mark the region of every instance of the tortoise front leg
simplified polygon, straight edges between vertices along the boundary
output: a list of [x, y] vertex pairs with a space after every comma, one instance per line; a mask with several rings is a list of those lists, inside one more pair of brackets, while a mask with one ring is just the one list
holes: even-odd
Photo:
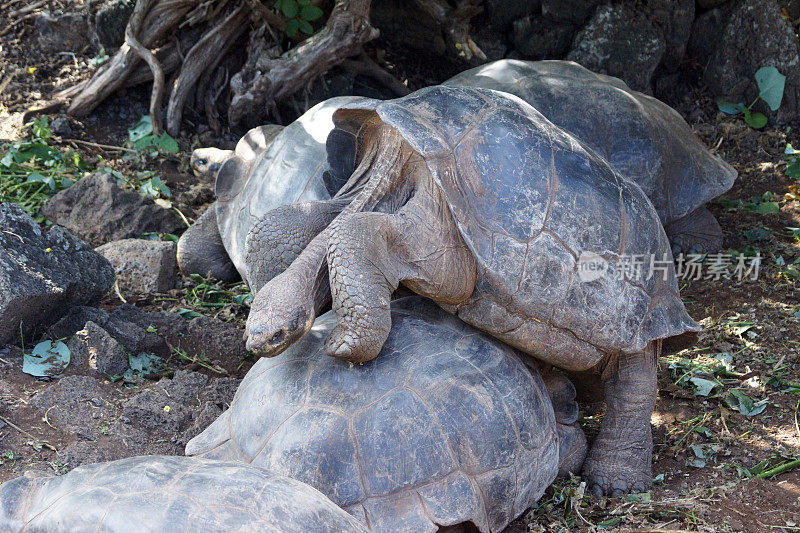
[[245, 262], [248, 280], [251, 289], [256, 292], [274, 277], [287, 269], [313, 239], [327, 227], [346, 206], [348, 202], [340, 199], [313, 202], [297, 203], [281, 206], [266, 213], [247, 235], [245, 243]]
[[641, 354], [613, 356], [603, 372], [603, 380], [606, 411], [600, 431], [591, 448], [584, 464], [583, 471], [591, 491], [597, 496], [604, 494], [614, 497], [627, 493], [640, 493], [649, 490], [652, 480], [652, 434], [650, 421], [657, 397], [657, 361], [660, 350], [660, 341], [653, 341]]
[[340, 320], [324, 347], [329, 355], [355, 362], [367, 361], [377, 356], [391, 329], [390, 308], [391, 295], [401, 282], [416, 293], [444, 303], [457, 303], [471, 296], [477, 279], [474, 260], [447, 213], [443, 213], [429, 193], [424, 191], [417, 194], [395, 214], [368, 212], [337, 219], [331, 226], [328, 248], [328, 261], [333, 308]]

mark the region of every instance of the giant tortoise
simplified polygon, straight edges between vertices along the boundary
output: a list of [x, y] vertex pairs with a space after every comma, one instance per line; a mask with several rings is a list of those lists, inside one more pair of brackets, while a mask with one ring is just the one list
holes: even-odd
[[355, 367], [324, 355], [323, 342], [337, 321], [332, 311], [318, 318], [310, 333], [278, 357], [259, 360], [244, 378], [228, 410], [207, 429], [188, 443], [186, 453], [216, 459], [242, 461], [309, 483], [368, 525], [371, 531], [422, 533], [471, 521], [481, 532], [499, 531], [536, 501], [559, 472], [579, 471], [586, 449], [585, 437], [575, 422], [578, 412], [572, 384], [557, 373], [545, 374], [546, 382], [514, 349], [481, 333], [419, 296], [392, 301], [392, 329], [379, 358]]
[[[720, 226], [703, 204], [729, 189], [737, 172], [713, 154], [696, 138], [679, 114], [662, 102], [628, 88], [620, 79], [594, 73], [572, 62], [501, 60], [468, 70], [446, 81], [445, 85], [482, 87], [512, 93], [528, 102], [552, 122], [596, 150], [617, 168], [625, 177], [636, 182], [655, 205], [675, 251], [714, 251], [722, 246]], [[266, 126], [255, 130], [243, 138], [244, 154], [207, 148], [194, 151], [192, 159], [193, 168], [212, 175], [233, 156], [234, 162], [225, 166], [219, 180], [220, 202], [183, 235], [179, 244], [179, 263], [184, 271], [225, 278], [235, 273], [231, 260], [255, 290], [284, 268], [342, 207], [341, 203], [319, 204], [314, 222], [303, 228], [269, 225], [275, 233], [269, 246], [250, 251], [246, 260], [246, 237], [261, 216], [274, 207], [298, 200], [327, 199], [320, 183], [323, 177], [329, 193], [335, 194], [353, 170], [353, 149], [341, 150], [341, 144], [353, 136], [337, 140], [338, 149], [328, 154], [332, 164], [328, 166], [323, 144], [333, 125], [329, 115], [347, 98], [336, 98], [313, 108], [279, 136], [273, 147], [268, 145], [280, 127]], [[301, 199], [297, 197], [297, 186], [313, 184]], [[253, 264], [253, 281], [246, 274], [246, 263]], [[308, 207], [286, 207], [290, 221], [294, 210]], [[353, 96], [352, 101], [366, 101]]]
[[[178, 245], [178, 264], [184, 272], [211, 275], [217, 279], [232, 280], [238, 275], [250, 282], [245, 264], [245, 242], [247, 235], [259, 219], [270, 210], [295, 203], [328, 200], [337, 189], [326, 158], [325, 141], [333, 127], [331, 116], [334, 110], [345, 104], [366, 100], [362, 97], [337, 97], [316, 105], [287, 127], [270, 125], [251, 129], [239, 142], [233, 151], [205, 148], [193, 151], [191, 163], [195, 171], [215, 178], [216, 202], [182, 236]], [[281, 259], [291, 246], [291, 228], [285, 228], [278, 243], [268, 248], [272, 255], [261, 257], [269, 269], [283, 270]], [[328, 209], [316, 211], [322, 218], [303, 229], [316, 235], [341, 210], [340, 201], [330, 203]]]
[[557, 60], [541, 61], [500, 60], [465, 71], [446, 81], [443, 85], [479, 87], [503, 91], [518, 96], [530, 104], [557, 126], [567, 131], [601, 154], [624, 176], [639, 185], [655, 206], [674, 251], [695, 252], [717, 251], [723, 246], [721, 228], [704, 204], [730, 189], [737, 175], [736, 171], [724, 161], [710, 152], [676, 111], [657, 99], [629, 88], [622, 80], [609, 76], [595, 73], [574, 62]]
[[[328, 354], [352, 361], [366, 361], [377, 356], [391, 328], [390, 297], [399, 284], [430, 298], [466, 322], [543, 361], [573, 372], [601, 367], [607, 411], [603, 425], [583, 467], [593, 492], [615, 494], [650, 487], [652, 439], [649, 419], [656, 400], [656, 364], [662, 339], [688, 336], [699, 330], [680, 300], [669, 243], [656, 211], [639, 187], [623, 177], [609, 162], [514, 95], [485, 89], [436, 85], [396, 100], [345, 107], [334, 112], [335, 129], [358, 134], [356, 168], [338, 195], [357, 193], [340, 215], [304, 249], [287, 270], [270, 280], [255, 296], [247, 322], [248, 348], [266, 357], [281, 352], [310, 331], [314, 318], [330, 300], [340, 320], [325, 343]], [[587, 263], [603, 265], [607, 275], [580, 276]], [[650, 275], [629, 268], [633, 258], [651, 262]], [[260, 224], [270, 226], [269, 213]]]
[[301, 482], [242, 463], [185, 457], [150, 456], [128, 458], [111, 462], [81, 466], [60, 477], [32, 472], [0, 485], [0, 531], [14, 533], [102, 531], [108, 533], [183, 532], [358, 533], [367, 531], [361, 524], [318, 491]]

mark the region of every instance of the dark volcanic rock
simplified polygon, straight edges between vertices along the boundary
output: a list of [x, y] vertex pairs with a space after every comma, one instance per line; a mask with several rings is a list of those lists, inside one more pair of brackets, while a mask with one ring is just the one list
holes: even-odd
[[174, 287], [177, 280], [177, 270], [176, 247], [175, 242], [168, 242], [139, 239], [124, 239], [117, 241], [112, 241], [95, 249], [111, 263], [115, 270], [120, 289], [134, 293], [145, 294], [156, 292], [165, 292]]
[[542, 0], [541, 4], [543, 16], [550, 20], [566, 22], [579, 25], [585, 21], [593, 12], [598, 4], [602, 3], [602, 0]]
[[112, 288], [114, 281], [114, 272], [107, 260], [62, 228], [54, 227], [44, 235], [37, 224], [16, 204], [0, 204], [0, 346], [20, 336], [20, 326], [26, 339], [31, 339], [43, 329], [61, 318], [72, 306], [95, 304]]
[[650, 21], [646, 11], [630, 3], [604, 5], [596, 9], [593, 16], [575, 37], [570, 51], [566, 59], [574, 61], [591, 70], [620, 78], [633, 89], [648, 93], [652, 92], [652, 76], [661, 61], [666, 49], [666, 44], [661, 30]]
[[94, 33], [99, 45], [107, 50], [112, 50], [122, 45], [125, 37], [125, 30], [135, 4], [135, 0], [107, 0], [99, 6], [91, 20], [92, 29]]
[[148, 232], [161, 232], [172, 233], [182, 226], [175, 215], [135, 192], [121, 189], [110, 174], [102, 173], [94, 173], [83, 178], [69, 188], [56, 194], [41, 208], [41, 214], [54, 223], [65, 227], [94, 246], [110, 241], [140, 236]]
[[71, 308], [63, 317], [54, 324], [48, 328], [47, 333], [54, 339], [59, 339], [72, 336], [84, 327], [90, 321], [103, 326], [109, 319], [109, 313], [102, 309], [96, 307], [82, 306], [76, 306]]
[[55, 16], [46, 12], [37, 16], [34, 24], [39, 34], [38, 38], [39, 44], [43, 51], [50, 52], [79, 52], [89, 44], [88, 27], [85, 14], [80, 12], [70, 12]]
[[563, 57], [569, 48], [576, 28], [568, 22], [550, 20], [540, 16], [528, 16], [515, 21], [513, 25], [512, 38], [516, 50], [524, 56], [535, 59], [551, 59]]
[[[779, 122], [786, 122], [796, 118], [800, 107], [800, 43], [791, 24], [781, 16], [780, 6], [773, 0], [746, 0], [727, 9], [723, 14], [729, 14], [719, 31], [705, 33], [705, 43], [693, 38], [694, 49], [713, 50], [705, 62], [704, 80], [713, 92], [726, 100], [749, 104], [759, 92], [753, 76], [760, 67], [772, 66], [787, 77], [783, 101], [778, 111], [773, 114]], [[759, 111], [769, 112], [764, 105]]]
[[647, 0], [646, 4], [650, 11], [650, 20], [661, 30], [666, 46], [661, 65], [668, 70], [672, 71], [678, 68], [684, 57], [691, 32], [695, 13], [695, 0]]
[[541, 2], [538, 0], [525, 1], [513, 0], [486, 0], [485, 4], [491, 26], [496, 30], [502, 32], [508, 31], [516, 20], [539, 12], [541, 7]]
[[96, 323], [89, 321], [82, 330], [78, 331], [68, 344], [71, 352], [71, 364], [80, 367], [85, 367], [98, 373], [110, 376], [121, 375], [128, 369], [128, 356], [122, 345], [104, 329]]

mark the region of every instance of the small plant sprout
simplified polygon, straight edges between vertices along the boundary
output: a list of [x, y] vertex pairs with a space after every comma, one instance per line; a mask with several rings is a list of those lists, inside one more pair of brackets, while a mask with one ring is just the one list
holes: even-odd
[[760, 129], [767, 125], [767, 117], [762, 113], [752, 111], [753, 106], [760, 100], [764, 101], [772, 111], [776, 111], [780, 106], [783, 96], [786, 77], [779, 72], [775, 67], [762, 67], [755, 74], [756, 82], [760, 92], [749, 106], [740, 103], [718, 100], [717, 105], [720, 111], [732, 115], [743, 114], [745, 122], [754, 129]]
[[288, 37], [295, 37], [300, 32], [310, 35], [314, 33], [312, 22], [321, 18], [325, 13], [318, 7], [311, 4], [311, 0], [277, 0], [274, 5], [275, 9], [281, 13], [286, 17], [287, 21], [285, 32]]
[[152, 119], [151, 115], [145, 115], [140, 119], [138, 123], [128, 130], [128, 139], [135, 150], [144, 151], [153, 148], [157, 151], [173, 153], [174, 154], [178, 153], [179, 149], [177, 141], [164, 131], [161, 135], [154, 135]]

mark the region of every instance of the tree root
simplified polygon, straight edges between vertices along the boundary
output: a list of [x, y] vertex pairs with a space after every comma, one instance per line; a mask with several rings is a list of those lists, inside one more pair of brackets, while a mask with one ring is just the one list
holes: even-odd
[[382, 68], [369, 57], [366, 53], [362, 52], [357, 60], [349, 59], [342, 62], [341, 66], [353, 75], [362, 75], [370, 77], [379, 82], [398, 96], [403, 96], [409, 94], [411, 90], [391, 74]]
[[167, 131], [174, 136], [178, 135], [180, 128], [183, 108], [188, 97], [205, 70], [213, 71], [228, 49], [246, 30], [246, 24], [250, 9], [245, 3], [238, 7], [221, 23], [210, 30], [194, 45], [185, 58], [181, 71], [174, 83], [167, 111]]
[[[127, 79], [139, 64], [139, 57], [126, 41], [114, 56], [86, 82], [58, 94], [56, 98], [73, 98], [68, 108], [68, 113], [77, 116], [86, 116], [101, 102], [124, 85]], [[141, 31], [137, 28], [133, 28], [135, 34], [139, 34], [138, 40], [144, 47], [152, 48], [176, 27], [191, 8], [195, 6], [197, 0], [159, 0], [150, 10], [141, 26]], [[137, 0], [137, 5], [143, 0]]]
[[150, 7], [152, 0], [137, 0], [125, 33], [125, 44], [147, 63], [153, 77], [153, 87], [151, 93], [150, 112], [154, 134], [160, 135], [163, 130], [161, 116], [161, 105], [164, 93], [164, 72], [159, 62], [151, 51], [143, 46], [136, 38], [136, 34], [140, 29], [146, 14]]
[[228, 114], [231, 124], [239, 124], [246, 116], [262, 116], [264, 107], [273, 107], [276, 101], [284, 100], [300, 89], [306, 86], [317, 76], [343, 61], [361, 48], [363, 44], [377, 37], [379, 32], [369, 24], [370, 0], [338, 0], [324, 28], [296, 47], [275, 59], [256, 59], [253, 71], [244, 70], [233, 77], [231, 84], [233, 95]]

